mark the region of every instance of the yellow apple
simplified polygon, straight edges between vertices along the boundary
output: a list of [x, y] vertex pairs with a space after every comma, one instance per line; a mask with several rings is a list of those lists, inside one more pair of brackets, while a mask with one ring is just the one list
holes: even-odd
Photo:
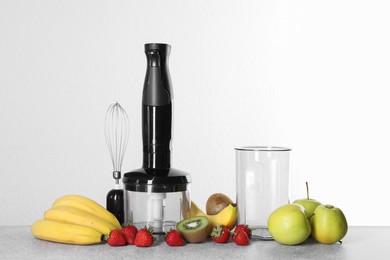
[[339, 241], [346, 235], [348, 230], [348, 226], [346, 218], [343, 212], [338, 208], [331, 205], [319, 205], [314, 212], [314, 215], [312, 219], [312, 236], [319, 242], [326, 244], [332, 244]]
[[311, 232], [311, 227], [304, 210], [303, 206], [294, 203], [282, 206], [278, 208], [272, 212], [268, 219], [268, 229], [274, 240], [282, 244], [289, 245], [294, 245], [299, 244], [305, 241], [309, 236]]
[[308, 182], [306, 182], [306, 189], [307, 197], [306, 199], [302, 199], [296, 200], [293, 202], [302, 205], [305, 209], [306, 216], [311, 220], [311, 216], [312, 217], [315, 210], [321, 203], [318, 201], [310, 198], [309, 195], [309, 191]]

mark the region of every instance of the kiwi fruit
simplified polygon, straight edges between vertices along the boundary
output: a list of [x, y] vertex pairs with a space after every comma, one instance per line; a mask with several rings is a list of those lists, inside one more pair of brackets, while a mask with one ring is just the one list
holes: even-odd
[[225, 194], [219, 193], [215, 193], [209, 197], [206, 203], [206, 211], [208, 215], [215, 215], [219, 213], [226, 207], [233, 203], [231, 199], [227, 196]]
[[207, 238], [210, 234], [210, 230], [208, 218], [204, 216], [197, 216], [195, 217], [191, 217], [183, 220], [176, 225], [176, 228], [187, 242], [192, 243], [198, 243], [202, 242], [207, 239]]

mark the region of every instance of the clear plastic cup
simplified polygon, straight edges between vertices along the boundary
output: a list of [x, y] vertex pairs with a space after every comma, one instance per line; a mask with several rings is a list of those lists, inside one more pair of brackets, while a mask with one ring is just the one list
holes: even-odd
[[267, 223], [269, 215], [278, 207], [289, 203], [289, 158], [290, 148], [261, 146], [249, 146], [245, 147], [236, 147], [236, 186], [237, 196], [238, 218], [237, 223], [248, 225], [252, 230], [252, 234], [254, 238], [266, 240], [272, 240], [272, 237], [268, 231]]

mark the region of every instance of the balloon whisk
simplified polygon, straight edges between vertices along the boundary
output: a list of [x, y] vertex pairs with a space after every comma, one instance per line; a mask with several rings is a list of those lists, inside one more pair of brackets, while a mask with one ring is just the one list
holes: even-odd
[[113, 168], [113, 177], [115, 181], [115, 185], [119, 187], [119, 181], [121, 178], [121, 172], [122, 164], [128, 141], [129, 135], [129, 119], [126, 112], [120, 105], [117, 101], [109, 107], [106, 114], [105, 121], [105, 136], [110, 155], [112, 160]]

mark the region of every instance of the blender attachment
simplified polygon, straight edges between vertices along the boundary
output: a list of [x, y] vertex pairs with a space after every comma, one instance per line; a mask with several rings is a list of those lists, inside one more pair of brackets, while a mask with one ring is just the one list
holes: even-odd
[[176, 226], [177, 223], [190, 215], [190, 185], [191, 179], [188, 173], [171, 167], [172, 133], [172, 111], [173, 95], [168, 65], [168, 58], [170, 53], [171, 45], [152, 43], [145, 45], [145, 52], [147, 59], [147, 70], [143, 89], [142, 106], [143, 163], [142, 168], [126, 173], [123, 179], [125, 194], [125, 222], [131, 222], [138, 227], [153, 226], [153, 234], [163, 234]]
[[238, 216], [237, 223], [242, 223], [250, 226], [252, 230], [252, 237], [256, 239], [267, 240], [273, 239], [268, 230], [268, 226], [267, 222], [270, 215], [274, 210], [281, 206], [289, 203], [289, 156], [291, 149], [283, 147], [255, 146], [248, 146], [244, 147], [236, 147], [236, 183]]
[[119, 181], [121, 178], [121, 171], [122, 163], [127, 145], [129, 134], [129, 120], [127, 114], [117, 101], [108, 108], [105, 119], [105, 136], [110, 155], [112, 160], [113, 168], [113, 177], [115, 181], [114, 189], [109, 191], [106, 198], [106, 208], [117, 217], [118, 221], [122, 224], [124, 223], [124, 194], [123, 189], [120, 188]]

